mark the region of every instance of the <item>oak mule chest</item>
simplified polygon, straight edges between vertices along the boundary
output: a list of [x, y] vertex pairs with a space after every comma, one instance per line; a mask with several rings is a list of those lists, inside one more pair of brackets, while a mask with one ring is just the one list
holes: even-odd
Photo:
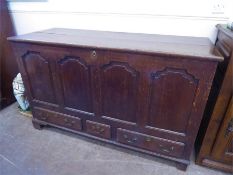
[[175, 161], [179, 169], [185, 170], [188, 164], [205, 106], [209, 93], [217, 64], [223, 59], [208, 39], [202, 38], [122, 33], [66, 29], [52, 29], [9, 38], [15, 49], [16, 56], [33, 112], [33, 126], [39, 130], [43, 125], [50, 125], [96, 139], [137, 151], [161, 157]]

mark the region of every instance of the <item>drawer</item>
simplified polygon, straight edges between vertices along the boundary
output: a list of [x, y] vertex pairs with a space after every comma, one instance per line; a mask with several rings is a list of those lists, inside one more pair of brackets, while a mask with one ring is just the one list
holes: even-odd
[[81, 130], [82, 128], [81, 123], [81, 119], [80, 119], [77, 117], [75, 117], [68, 115], [63, 114], [48, 110], [36, 108], [34, 108], [34, 117], [39, 120], [49, 123], [53, 124], [74, 130]]
[[169, 140], [164, 139], [151, 136], [127, 130], [119, 128], [117, 130], [117, 140], [118, 142], [133, 146], [145, 149], [151, 151], [166, 155], [170, 156], [181, 157], [184, 149], [184, 143], [171, 141]]
[[89, 133], [96, 136], [108, 139], [112, 138], [111, 137], [111, 135], [110, 126], [105, 124], [102, 124], [95, 122], [87, 120], [86, 123], [86, 127], [87, 133]]

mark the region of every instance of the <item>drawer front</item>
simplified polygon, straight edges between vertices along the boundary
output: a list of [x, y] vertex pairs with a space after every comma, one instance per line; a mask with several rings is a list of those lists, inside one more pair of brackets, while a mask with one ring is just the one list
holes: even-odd
[[111, 135], [110, 126], [105, 124], [101, 124], [99, 123], [87, 120], [86, 123], [87, 134], [88, 133], [89, 133], [96, 136], [108, 139], [112, 138], [111, 137]]
[[127, 144], [133, 146], [139, 147], [147, 150], [163, 154], [165, 155], [178, 157], [182, 156], [182, 155], [184, 148], [184, 144], [180, 142], [176, 142], [163, 139], [147, 135], [119, 128], [117, 130], [117, 141], [121, 143]]
[[79, 117], [74, 117], [72, 116], [59, 113], [48, 110], [41, 109], [37, 108], [34, 108], [34, 117], [39, 120], [49, 123], [53, 124], [74, 130], [81, 130], [82, 128], [81, 123], [81, 119], [77, 118]]

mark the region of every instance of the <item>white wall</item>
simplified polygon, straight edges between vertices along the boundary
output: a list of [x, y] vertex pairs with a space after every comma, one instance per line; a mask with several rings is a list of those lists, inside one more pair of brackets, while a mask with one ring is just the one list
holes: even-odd
[[[226, 23], [229, 19], [233, 12], [233, 2], [230, 10], [228, 3], [233, 0], [47, 0], [47, 2], [10, 2], [9, 6], [12, 14], [16, 29], [18, 34], [22, 34], [30, 32], [54, 27], [73, 28], [88, 29], [99, 30], [116, 31], [165, 34], [172, 35], [194, 36], [209, 37], [213, 42], [215, 39], [216, 31], [214, 26], [219, 23]], [[213, 10], [216, 3], [224, 4], [223, 13], [219, 13]]]

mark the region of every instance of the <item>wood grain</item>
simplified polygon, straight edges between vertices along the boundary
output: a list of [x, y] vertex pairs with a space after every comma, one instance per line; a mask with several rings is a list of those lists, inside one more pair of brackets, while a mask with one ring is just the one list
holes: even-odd
[[230, 131], [228, 135], [225, 135], [231, 119], [233, 115], [232, 114], [232, 101], [231, 103], [233, 88], [233, 69], [232, 71], [233, 63], [233, 56], [232, 52], [233, 48], [233, 33], [221, 25], [218, 25], [218, 35], [216, 45], [225, 58], [224, 62], [220, 63], [216, 72], [213, 85], [210, 93], [210, 97], [207, 104], [205, 111], [204, 116], [200, 129], [196, 143], [196, 149], [198, 153], [196, 162], [197, 164], [219, 169], [225, 171], [229, 172], [233, 172], [233, 160], [232, 147], [233, 135]]
[[[166, 158], [178, 162], [177, 167], [183, 170], [187, 167], [209, 92], [218, 62], [223, 58], [208, 52], [211, 47], [215, 48], [207, 39], [152, 35], [130, 34], [123, 33], [54, 29], [46, 32], [39, 32], [10, 39], [13, 43], [18, 62], [32, 107], [33, 115], [38, 116], [37, 108], [50, 111], [49, 115], [53, 114], [47, 121], [42, 118], [33, 118], [34, 127], [41, 129], [36, 123], [43, 125], [51, 125], [94, 138], [123, 147]], [[70, 116], [80, 119], [80, 130], [68, 126], [52, 116], [57, 113], [62, 114], [62, 118], [67, 118], [70, 122]], [[25, 64], [25, 56], [33, 52], [34, 56], [27, 56], [29, 61]], [[57, 39], [52, 42], [50, 35], [56, 35]], [[152, 50], [144, 52], [146, 46]], [[146, 143], [145, 139], [151, 139], [150, 143]], [[138, 138], [138, 140], [134, 143], [134, 138]], [[26, 39], [31, 38], [33, 42]], [[38, 92], [46, 91], [44, 94]], [[39, 93], [35, 97], [35, 92]]]
[[19, 36], [7, 38], [11, 41], [20, 42], [60, 45], [89, 48], [100, 49], [107, 49], [120, 51], [125, 51], [140, 52], [156, 54], [171, 54], [183, 57], [195, 57], [201, 59], [223, 60], [222, 56], [219, 56], [209, 39], [205, 38], [197, 37], [168, 36], [164, 35], [146, 34], [138, 34], [118, 32], [96, 31], [88, 30], [68, 29], [63, 29], [57, 28]]

